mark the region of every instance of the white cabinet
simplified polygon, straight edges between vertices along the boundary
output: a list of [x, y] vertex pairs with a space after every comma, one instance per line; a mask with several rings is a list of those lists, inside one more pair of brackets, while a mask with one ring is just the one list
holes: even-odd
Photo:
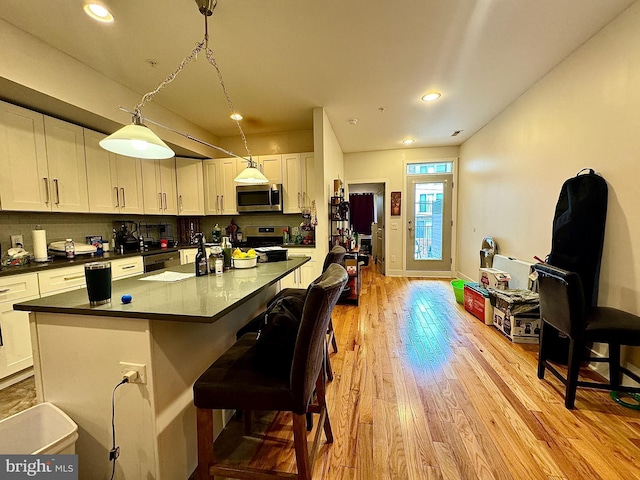
[[280, 280], [280, 288], [299, 288], [306, 289], [312, 281], [321, 275], [322, 262], [317, 261], [317, 255], [314, 249], [297, 248], [289, 250], [289, 257], [304, 256], [310, 256], [311, 260], [303, 265], [287, 276]]
[[48, 169], [48, 173], [51, 183], [51, 201], [52, 211], [61, 212], [89, 212], [83, 128], [45, 115], [44, 120]]
[[176, 176], [178, 200], [178, 215], [205, 215], [204, 198], [203, 173], [203, 160], [176, 157]]
[[72, 212], [89, 212], [83, 131], [81, 127], [6, 103], [0, 103], [0, 168], [4, 173], [0, 179], [0, 199], [4, 210]]
[[236, 187], [234, 180], [238, 172], [237, 168], [236, 157], [231, 158], [212, 159], [203, 161], [204, 175], [204, 184], [205, 214], [210, 215], [230, 215], [237, 214]]
[[73, 290], [86, 286], [84, 271], [84, 265], [80, 264], [69, 267], [58, 268], [48, 271], [38, 273], [38, 279], [40, 296], [44, 297]]
[[[266, 155], [254, 157], [253, 159], [259, 169], [267, 178], [271, 184], [283, 184], [282, 161], [282, 155], [278, 154], [273, 155]], [[238, 172], [240, 172], [249, 165], [247, 160], [238, 158], [237, 160], [238, 164]]]
[[141, 159], [126, 157], [114, 154], [105, 150], [99, 146], [99, 141], [106, 137], [104, 134], [85, 129], [84, 133], [85, 149], [87, 168], [87, 180], [89, 199], [89, 211], [93, 213], [121, 213], [140, 214], [144, 213], [143, 204]]
[[[195, 259], [198, 249], [196, 248], [187, 248], [179, 250], [180, 258], [180, 264], [182, 265], [196, 262]], [[208, 258], [212, 251], [211, 247], [205, 247], [205, 251]]]
[[38, 285], [37, 274], [31, 273], [0, 278], [0, 384], [4, 387], [21, 380], [26, 376], [5, 380], [5, 378], [15, 374], [33, 365], [29, 320], [29, 312], [13, 311], [13, 304], [19, 301], [26, 301], [38, 298]]
[[283, 198], [283, 213], [301, 213], [303, 208], [310, 208], [313, 195], [311, 191], [314, 184], [313, 180], [314, 170], [314, 153], [308, 153], [282, 154], [284, 200]]
[[0, 169], [3, 173], [0, 177], [0, 203], [3, 210], [38, 211], [44, 211], [51, 210], [49, 184], [46, 153], [46, 145], [44, 137], [44, 118], [42, 114], [6, 103], [0, 101]]
[[112, 276], [112, 280], [120, 279], [142, 274], [144, 271], [143, 259], [141, 255], [136, 257], [131, 257], [109, 260], [111, 262]]
[[177, 202], [176, 185], [175, 162], [174, 158], [169, 159], [153, 160], [142, 159], [141, 163], [142, 169], [142, 173], [144, 214], [159, 214], [178, 215]]

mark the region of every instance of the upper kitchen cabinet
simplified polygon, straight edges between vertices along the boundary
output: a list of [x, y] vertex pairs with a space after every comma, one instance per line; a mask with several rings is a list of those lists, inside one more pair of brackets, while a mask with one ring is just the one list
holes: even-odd
[[142, 174], [144, 214], [157, 214], [178, 215], [176, 185], [175, 158], [153, 160], [141, 159]]
[[237, 214], [236, 187], [234, 180], [238, 173], [236, 159], [236, 157], [225, 158], [205, 160], [203, 163], [204, 173], [204, 182], [205, 214], [210, 215], [232, 215]]
[[204, 198], [203, 161], [199, 159], [181, 158], [176, 156], [176, 174], [178, 201], [178, 215], [183, 215], [187, 216], [194, 215], [205, 215]]
[[106, 137], [104, 134], [85, 129], [84, 134], [87, 169], [87, 180], [89, 199], [89, 211], [93, 213], [115, 213], [144, 214], [143, 202], [142, 173], [141, 160], [136, 158], [121, 156], [107, 151], [99, 146], [99, 141]]
[[314, 162], [314, 155], [312, 152], [307, 153], [282, 154], [284, 200], [283, 213], [301, 213], [303, 208], [309, 208], [313, 197], [311, 190], [313, 186]]
[[2, 209], [7, 210], [31, 211], [88, 212], [88, 197], [83, 132], [81, 127], [16, 106], [0, 102], [0, 166], [5, 174], [0, 177], [0, 200]]
[[[254, 162], [256, 162], [259, 169], [267, 178], [271, 184], [283, 184], [282, 161], [282, 155], [278, 154], [276, 155], [266, 155], [254, 157]], [[248, 161], [244, 159], [238, 159], [238, 172], [240, 172], [247, 167]]]

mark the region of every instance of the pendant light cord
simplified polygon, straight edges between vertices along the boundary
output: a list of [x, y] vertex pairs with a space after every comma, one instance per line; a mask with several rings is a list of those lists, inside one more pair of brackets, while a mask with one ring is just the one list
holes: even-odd
[[[197, 44], [188, 57], [184, 58], [177, 68], [171, 73], [153, 90], [145, 94], [138, 105], [134, 108], [134, 118], [142, 119], [141, 109], [160, 92], [159, 91], [171, 83], [177, 76], [192, 60], [197, 59], [197, 55], [204, 47], [208, 62], [215, 68], [229, 108], [232, 114], [236, 113], [220, 69], [211, 50], [208, 45], [209, 36], [208, 31], [208, 17], [211, 13], [201, 11], [204, 17], [205, 33], [203, 40]], [[246, 137], [239, 120], [235, 120], [237, 126], [241, 136], [245, 149], [249, 158], [249, 166], [255, 167], [250, 151]], [[216, 8], [214, 3], [213, 8]]]

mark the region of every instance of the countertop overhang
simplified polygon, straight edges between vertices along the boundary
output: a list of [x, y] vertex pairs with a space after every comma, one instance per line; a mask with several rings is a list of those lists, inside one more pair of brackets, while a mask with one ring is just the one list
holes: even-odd
[[[77, 315], [114, 317], [185, 322], [213, 323], [250, 298], [272, 285], [310, 260], [308, 256], [297, 256], [285, 261], [277, 262], [259, 263], [255, 268], [229, 270], [220, 275], [213, 274], [199, 277], [192, 277], [176, 282], [142, 281], [141, 278], [147, 277], [166, 271], [185, 273], [194, 273], [194, 264], [188, 264], [137, 276], [123, 279], [112, 282], [112, 302], [98, 306], [90, 306], [86, 288], [20, 303], [14, 305], [15, 310]], [[132, 295], [132, 303], [125, 304], [121, 302], [121, 297], [126, 294]]]

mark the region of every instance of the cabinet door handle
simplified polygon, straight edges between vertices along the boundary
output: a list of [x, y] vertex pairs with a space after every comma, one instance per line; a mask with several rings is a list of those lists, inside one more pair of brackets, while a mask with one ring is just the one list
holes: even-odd
[[125, 189], [122, 187], [120, 188], [122, 195], [122, 207], [126, 207], [125, 193]]
[[114, 187], [115, 195], [116, 198], [116, 202], [115, 207], [118, 208], [120, 207], [119, 200], [119, 194], [118, 187]]
[[134, 268], [135, 268], [135, 265], [129, 265], [121, 267], [122, 271], [123, 270]]
[[162, 210], [163, 208], [162, 194], [163, 193], [159, 192], [159, 209]]
[[181, 213], [183, 210], [183, 206], [182, 195], [179, 195], [179, 209]]
[[53, 179], [55, 187], [56, 197], [56, 205], [59, 205], [60, 203], [59, 188], [58, 179]]
[[49, 203], [50, 201], [50, 195], [49, 182], [47, 177], [43, 177], [44, 182], [45, 184], [46, 198], [45, 203]]
[[168, 208], [167, 197], [166, 193], [163, 192], [164, 204], [164, 210], [167, 210]]
[[10, 288], [5, 288], [7, 289], [0, 289], [0, 294], [4, 294], [9, 292], [10, 290]]
[[224, 211], [224, 195], [221, 195], [221, 204], [220, 213], [223, 213]]
[[301, 194], [302, 193], [298, 192], [298, 208], [301, 208]]
[[220, 212], [219, 199], [219, 195], [217, 195], [216, 198], [216, 208], [215, 206], [216, 213], [218, 213]]
[[79, 275], [68, 277], [63, 277], [64, 282], [65, 281], [68, 281], [77, 279], [84, 278], [84, 274], [80, 275]]

